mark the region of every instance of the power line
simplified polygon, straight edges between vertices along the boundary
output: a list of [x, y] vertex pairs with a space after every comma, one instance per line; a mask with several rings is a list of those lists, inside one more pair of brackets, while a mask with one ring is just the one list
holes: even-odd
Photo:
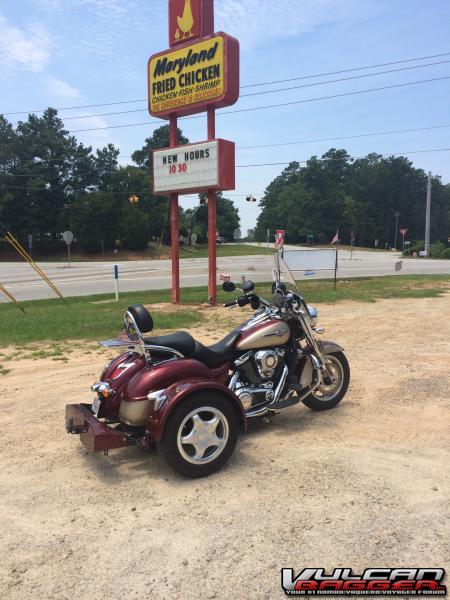
[[[435, 149], [431, 149], [415, 150], [392, 153], [380, 154], [377, 155], [384, 158], [394, 156], [400, 156], [412, 154], [424, 153], [441, 152], [450, 151], [450, 148], [439, 148]], [[310, 159], [304, 160], [297, 160], [280, 162], [268, 163], [264, 163], [241, 165], [236, 165], [236, 168], [241, 168], [260, 167], [271, 166], [288, 165], [292, 163], [292, 162], [296, 162], [300, 164], [307, 163]], [[316, 159], [320, 162], [325, 162], [333, 160], [341, 160], [340, 158], [336, 159], [336, 158], [323, 158], [321, 159]], [[366, 156], [352, 157], [348, 157], [352, 160], [359, 160], [367, 157]]]
[[[282, 103], [267, 105], [238, 109], [227, 111], [218, 111], [217, 114], [221, 116], [224, 115], [241, 113], [290, 106], [307, 103], [356, 95], [398, 88], [450, 79], [450, 76], [439, 77], [385, 86], [335, 94], [327, 96], [316, 97]], [[146, 126], [154, 124], [161, 124], [161, 121], [149, 121], [136, 123], [99, 127], [71, 130], [67, 131], [70, 133], [75, 133], [95, 131], [142, 126]], [[189, 120], [202, 118], [206, 118], [205, 114], [182, 117], [178, 120]]]
[[[420, 68], [422, 68], [450, 63], [450, 60], [436, 62], [422, 65], [417, 65], [382, 71], [347, 77], [305, 84], [270, 90], [255, 92], [248, 94], [241, 95], [240, 98], [263, 95], [312, 87], [352, 80], [376, 76], [410, 70]], [[133, 110], [117, 111], [84, 115], [80, 115], [65, 117], [60, 117], [65, 121], [111, 116], [116, 116], [126, 114], [132, 114], [145, 112], [149, 109], [131, 109]]]
[[297, 145], [309, 143], [327, 142], [334, 141], [363, 138], [366, 137], [388, 135], [402, 133], [418, 132], [444, 128], [450, 128], [450, 124], [440, 125], [416, 128], [392, 130], [359, 134], [344, 136], [325, 138], [320, 138], [288, 142], [248, 146], [238, 146], [237, 148], [241, 150], [256, 149], [293, 145]]
[[[445, 52], [437, 54], [388, 62], [370, 65], [348, 68], [335, 71], [299, 76], [291, 78], [271, 81], [267, 82], [262, 82], [241, 86], [241, 89], [249, 88], [301, 80], [346, 73], [362, 70], [407, 63], [421, 60], [425, 60], [449, 56], [450, 52]], [[94, 104], [70, 106], [55, 108], [59, 111], [66, 110], [74, 110], [99, 107], [104, 106], [111, 106], [128, 104], [140, 102], [148, 102], [147, 98], [135, 99]], [[40, 109], [38, 110], [31, 110], [10, 112], [0, 113], [6, 116], [44, 112], [48, 109]]]
[[[397, 156], [402, 156], [406, 155], [424, 153], [445, 152], [450, 151], [450, 148], [437, 148], [433, 149], [423, 149], [381, 154], [376, 154], [383, 158]], [[307, 163], [310, 159], [284, 161], [269, 163], [260, 163], [252, 164], [236, 165], [236, 168], [253, 168], [271, 166], [275, 166], [288, 165], [294, 162], [301, 164]], [[30, 187], [10, 186], [3, 184], [3, 187], [8, 187], [8, 189], [25, 190], [30, 190]], [[317, 159], [318, 162], [326, 162], [334, 160], [341, 160], [341, 158], [323, 158], [321, 159]], [[120, 194], [130, 194], [130, 191], [111, 191], [107, 193]], [[363, 159], [367, 157], [367, 155], [363, 156], [355, 157], [348, 157], [351, 161]], [[135, 193], [139, 194], [145, 193], [149, 190], [144, 190], [140, 192]], [[236, 196], [243, 197], [245, 194], [234, 194]], [[42, 189], [38, 191], [46, 191]], [[229, 196], [233, 196], [233, 194], [229, 194]]]
[[427, 64], [404, 67], [371, 73], [358, 75], [323, 81], [282, 88], [280, 88], [240, 95], [241, 98], [246, 97], [269, 94], [274, 93], [322, 85], [352, 80], [398, 72], [444, 64], [450, 63], [450, 59], [445, 61], [441, 61]]
[[[439, 129], [450, 128], [450, 124], [446, 124], [440, 125], [406, 129], [389, 130], [378, 132], [374, 132], [344, 136], [311, 139], [288, 142], [280, 142], [271, 144], [267, 144], [248, 146], [237, 146], [237, 149], [241, 150], [260, 149], [266, 148], [305, 144], [309, 143], [328, 142], [362, 138], [374, 136], [379, 136], [403, 133], [419, 132]], [[29, 177], [29, 175], [2, 173], [6, 175], [12, 175], [15, 177]], [[49, 158], [45, 162], [61, 161], [61, 158]], [[132, 158], [132, 155], [121, 155], [121, 158]], [[35, 165], [39, 167], [40, 163], [33, 163]]]
[[258, 83], [242, 86], [242, 88], [247, 88], [283, 83], [305, 79], [341, 74], [345, 73], [374, 68], [377, 68], [421, 60], [426, 60], [450, 55], [450, 52], [446, 52], [438, 54], [415, 58], [406, 59], [383, 63], [372, 65], [349, 68], [346, 69], [303, 76], [266, 82]]

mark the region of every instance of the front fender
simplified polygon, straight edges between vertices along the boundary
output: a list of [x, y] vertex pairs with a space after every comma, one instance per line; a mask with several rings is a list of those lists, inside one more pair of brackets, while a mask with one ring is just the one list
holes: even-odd
[[241, 425], [243, 430], [247, 431], [247, 418], [242, 404], [237, 396], [226, 386], [214, 381], [208, 380], [199, 381], [199, 379], [178, 382], [168, 387], [166, 390], [167, 399], [159, 410], [151, 409], [149, 414], [147, 426], [147, 431], [150, 437], [151, 441], [159, 442], [162, 438], [166, 422], [175, 407], [179, 405], [182, 401], [196, 392], [201, 391], [209, 391], [218, 393], [227, 398], [232, 402], [240, 418]]
[[324, 351], [325, 354], [329, 354], [337, 352], [343, 352], [344, 350], [341, 346], [336, 343], [332, 341], [321, 341], [322, 345], [323, 345]]

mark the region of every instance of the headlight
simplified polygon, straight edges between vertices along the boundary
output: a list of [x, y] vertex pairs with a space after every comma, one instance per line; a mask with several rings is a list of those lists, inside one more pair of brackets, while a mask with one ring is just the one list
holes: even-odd
[[318, 313], [318, 309], [310, 305], [307, 305], [309, 316], [310, 314], [310, 323], [311, 327], [315, 327], [317, 325]]

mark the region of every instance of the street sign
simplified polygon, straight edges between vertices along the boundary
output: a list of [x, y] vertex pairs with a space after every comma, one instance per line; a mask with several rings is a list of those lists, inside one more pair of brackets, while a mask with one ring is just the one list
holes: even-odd
[[236, 241], [242, 238], [241, 230], [239, 228], [234, 230], [234, 240]]
[[62, 235], [63, 238], [66, 243], [66, 244], [70, 245], [73, 241], [74, 237], [73, 233], [70, 231], [65, 231]]
[[408, 232], [408, 229], [401, 229], [399, 230], [401, 235], [403, 236], [401, 237], [405, 237]]
[[277, 230], [275, 236], [275, 246], [278, 248], [280, 248], [284, 246], [285, 236], [285, 230]]
[[73, 241], [74, 237], [73, 233], [70, 231], [65, 231], [62, 235], [64, 241], [66, 242], [68, 251], [68, 258], [69, 268], [71, 267], [71, 263], [70, 246]]
[[28, 246], [30, 250], [33, 248], [33, 238], [32, 234], [29, 234], [28, 237]]

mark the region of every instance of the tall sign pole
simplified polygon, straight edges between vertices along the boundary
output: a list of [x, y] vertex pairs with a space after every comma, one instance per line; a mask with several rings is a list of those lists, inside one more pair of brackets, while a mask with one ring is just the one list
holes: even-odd
[[[208, 190], [208, 270], [209, 274], [208, 281], [208, 296], [210, 305], [216, 305], [217, 301], [216, 283], [217, 261], [216, 254], [217, 244], [216, 240], [217, 220], [217, 202], [215, 189]], [[215, 111], [214, 107], [208, 107], [207, 114], [207, 127], [208, 141], [215, 140]]]
[[431, 205], [431, 172], [429, 172], [428, 175], [427, 193], [426, 210], [426, 216], [425, 239], [425, 248], [426, 256], [429, 256], [430, 242], [430, 227]]
[[[235, 104], [239, 96], [239, 41], [223, 32], [214, 33], [214, 0], [168, 0], [169, 12], [169, 43], [170, 49], [153, 55], [148, 62], [149, 111], [152, 116], [170, 120], [170, 148], [153, 151], [153, 193], [170, 197], [170, 213], [172, 252], [172, 301], [177, 304], [180, 300], [179, 263], [179, 234], [178, 195], [206, 192], [208, 197], [208, 236], [209, 270], [208, 296], [210, 304], [216, 304], [216, 244], [217, 220], [216, 191], [235, 189], [235, 146], [233, 142], [216, 138], [215, 123], [215, 109]], [[207, 111], [207, 141], [178, 146], [177, 127], [177, 118], [199, 113]]]
[[[171, 240], [172, 262], [172, 303], [177, 304], [180, 302], [180, 285], [179, 262], [179, 217], [178, 194], [174, 193], [170, 197], [170, 222]], [[170, 115], [170, 148], [175, 148], [178, 143], [177, 118], [176, 115]]]

